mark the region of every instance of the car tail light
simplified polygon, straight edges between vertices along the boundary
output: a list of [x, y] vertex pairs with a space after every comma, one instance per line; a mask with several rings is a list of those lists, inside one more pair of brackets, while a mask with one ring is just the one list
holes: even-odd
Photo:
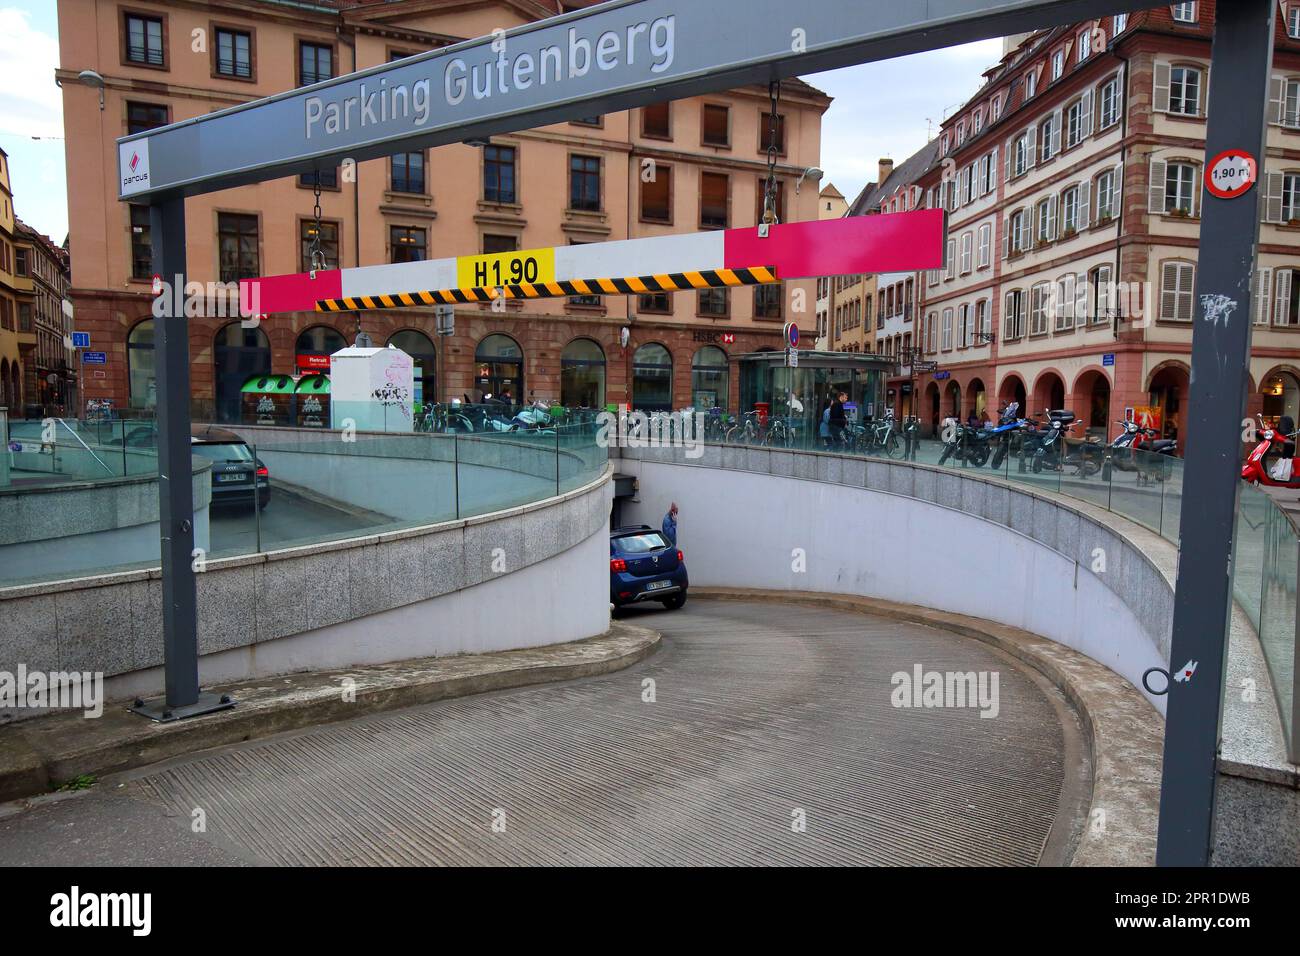
[[257, 468], [256, 473], [258, 477], [269, 477], [269, 469], [265, 466], [261, 466]]
[[611, 572], [627, 572], [627, 567], [625, 559], [611, 559], [610, 564], [610, 568]]
[[628, 591], [624, 591], [619, 594], [620, 599], [625, 598], [632, 597], [633, 592]]
[[679, 562], [684, 562], [684, 554], [681, 550], [677, 550], [677, 558]]

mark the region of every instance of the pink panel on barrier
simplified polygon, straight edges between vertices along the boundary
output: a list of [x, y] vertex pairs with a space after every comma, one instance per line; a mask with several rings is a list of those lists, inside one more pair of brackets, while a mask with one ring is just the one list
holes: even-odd
[[945, 213], [941, 210], [920, 210], [911, 212], [782, 224], [771, 227], [767, 238], [759, 238], [757, 228], [727, 230], [725, 237], [725, 266], [732, 269], [764, 265], [776, 266], [780, 279], [791, 279], [818, 276], [911, 271], [940, 268], [944, 265]]
[[314, 311], [317, 300], [342, 297], [342, 272], [338, 270], [317, 271], [315, 280], [311, 279], [309, 273], [265, 277], [240, 281], [241, 301], [250, 302], [249, 296], [255, 290], [244, 287], [254, 286], [259, 298], [251, 303], [257, 313], [271, 314], [298, 311]]

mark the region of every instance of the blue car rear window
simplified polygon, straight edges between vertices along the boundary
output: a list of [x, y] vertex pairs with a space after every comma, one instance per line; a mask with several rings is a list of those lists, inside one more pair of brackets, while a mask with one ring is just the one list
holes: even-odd
[[625, 553], [632, 554], [640, 554], [669, 547], [667, 540], [659, 532], [647, 532], [649, 533], [619, 537], [614, 542], [615, 547]]

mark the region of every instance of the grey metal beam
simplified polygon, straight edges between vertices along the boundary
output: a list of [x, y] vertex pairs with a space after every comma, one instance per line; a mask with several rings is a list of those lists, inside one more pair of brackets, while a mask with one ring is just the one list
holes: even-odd
[[[119, 194], [133, 199], [180, 189], [191, 195], [334, 167], [346, 159], [359, 161], [593, 115], [908, 54], [1150, 6], [1150, 0], [809, 0], [797, 3], [786, 0], [613, 0], [601, 5], [455, 45], [119, 140]], [[339, 130], [327, 131], [330, 104], [339, 107]], [[543, 48], [559, 51], [559, 74], [542, 54]], [[481, 81], [477, 96], [472, 83], [476, 68]], [[461, 79], [466, 84], [463, 99], [457, 99]]]
[[[1164, 866], [1205, 866], [1210, 860], [1214, 835], [1214, 804], [1232, 590], [1233, 539], [1240, 482], [1240, 437], [1248, 382], [1252, 292], [1259, 224], [1258, 184], [1239, 198], [1219, 199], [1203, 188], [1188, 421], [1193, 440], [1187, 446], [1181, 505], [1180, 550], [1175, 602], [1162, 781], [1157, 863]], [[1263, 167], [1276, 0], [1236, 0], [1218, 4], [1212, 54], [1206, 163], [1230, 148], [1249, 151]]]

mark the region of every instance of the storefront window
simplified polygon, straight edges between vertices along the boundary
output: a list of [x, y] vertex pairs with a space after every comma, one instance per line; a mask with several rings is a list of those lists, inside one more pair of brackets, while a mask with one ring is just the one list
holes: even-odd
[[726, 411], [728, 404], [729, 380], [729, 368], [727, 355], [723, 350], [715, 346], [704, 346], [695, 353], [692, 364], [692, 379], [691, 390], [693, 406], [700, 412], [716, 407]]
[[480, 342], [475, 355], [476, 369], [475, 386], [479, 392], [477, 399], [483, 401], [490, 396], [510, 404], [518, 404], [524, 397], [524, 373], [522, 349], [516, 341], [503, 334], [491, 334]]
[[417, 407], [437, 401], [436, 376], [437, 367], [435, 346], [428, 336], [416, 330], [403, 330], [396, 333], [389, 339], [388, 344], [412, 356], [414, 367], [414, 390], [413, 401]]
[[129, 395], [129, 406], [133, 409], [156, 409], [154, 321], [147, 318], [133, 327], [128, 335], [127, 352]]
[[253, 375], [271, 373], [271, 352], [267, 336], [261, 328], [244, 328], [237, 321], [223, 327], [214, 338], [216, 419], [220, 422], [237, 423], [241, 418], [242, 385]]
[[561, 404], [569, 409], [578, 408], [601, 409], [605, 403], [605, 356], [599, 345], [590, 339], [575, 339], [566, 346], [562, 353], [561, 366]]
[[665, 347], [655, 342], [639, 347], [634, 354], [633, 363], [632, 401], [634, 410], [645, 411], [672, 411], [672, 357]]

